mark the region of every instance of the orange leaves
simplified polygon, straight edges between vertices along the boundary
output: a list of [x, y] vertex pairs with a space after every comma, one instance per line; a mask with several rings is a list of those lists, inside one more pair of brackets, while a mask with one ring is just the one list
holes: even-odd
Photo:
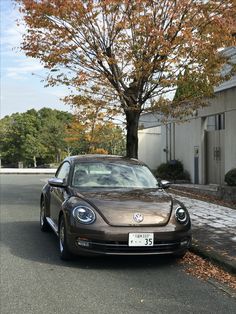
[[108, 153], [108, 151], [102, 148], [94, 148], [94, 147], [90, 149], [89, 153], [94, 154], [100, 154], [107, 155]]
[[[235, 40], [231, 35], [236, 29], [236, 9], [235, 0], [216, 1], [162, 0], [123, 1], [113, 0], [99, 1], [91, 0], [87, 1], [73, 0], [16, 0], [21, 6], [21, 10], [29, 31], [23, 40], [22, 48], [27, 55], [40, 59], [49, 68], [58, 67], [63, 75], [48, 78], [48, 83], [52, 85], [58, 83], [73, 87], [86, 102], [85, 93], [91, 95], [109, 104], [109, 109], [118, 104], [123, 111], [134, 108], [151, 108], [151, 103], [176, 88], [179, 74], [184, 72], [186, 65], [190, 69], [196, 83], [208, 81], [207, 89], [200, 83], [200, 94], [203, 98], [209, 96], [210, 86], [218, 84], [222, 81], [218, 71], [226, 61], [219, 54], [218, 49], [227, 46], [236, 44]], [[194, 94], [187, 93], [185, 102], [195, 98]], [[166, 110], [166, 103], [161, 112], [172, 111]], [[75, 105], [78, 98], [71, 101]], [[92, 105], [97, 107], [97, 100]], [[98, 87], [95, 91], [94, 86]]]
[[110, 122], [100, 120], [89, 120], [87, 116], [83, 116], [81, 115], [76, 117], [66, 129], [64, 139], [68, 145], [76, 151], [77, 148], [77, 153], [82, 151], [84, 153], [115, 154], [119, 154], [123, 153], [124, 145], [124, 137], [121, 129], [117, 126]]
[[187, 266], [186, 268], [186, 272], [197, 277], [197, 278], [206, 280], [213, 279], [223, 283], [225, 283], [231, 287], [232, 288], [236, 290], [236, 276], [228, 273], [223, 270], [220, 268], [214, 265], [210, 262], [192, 253], [188, 252], [185, 256], [181, 262], [183, 264]]

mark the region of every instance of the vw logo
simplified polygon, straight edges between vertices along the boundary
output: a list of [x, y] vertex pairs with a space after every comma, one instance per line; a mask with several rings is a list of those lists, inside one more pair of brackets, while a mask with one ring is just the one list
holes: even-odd
[[144, 218], [142, 214], [140, 213], [134, 213], [133, 217], [134, 221], [136, 221], [138, 223], [142, 222]]

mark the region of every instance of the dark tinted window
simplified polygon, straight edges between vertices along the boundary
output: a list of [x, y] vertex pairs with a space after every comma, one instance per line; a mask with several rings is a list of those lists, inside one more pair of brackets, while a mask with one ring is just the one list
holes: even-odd
[[218, 114], [207, 117], [207, 130], [210, 131], [221, 130], [225, 129], [225, 116], [223, 112], [222, 114]]

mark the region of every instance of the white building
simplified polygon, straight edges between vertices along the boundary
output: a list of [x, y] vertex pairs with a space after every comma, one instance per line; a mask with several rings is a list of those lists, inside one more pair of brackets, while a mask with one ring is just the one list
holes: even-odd
[[[140, 119], [139, 142], [139, 158], [145, 162], [154, 170], [163, 162], [176, 159], [183, 163], [185, 169], [189, 172], [192, 182], [196, 184], [224, 184], [224, 174], [231, 169], [236, 167], [236, 75], [229, 80], [215, 89], [215, 96], [210, 102], [210, 106], [198, 110], [195, 116], [190, 118], [188, 121], [180, 124], [173, 122], [163, 125], [158, 119], [158, 115], [154, 113], [143, 114]], [[231, 47], [225, 51], [232, 59], [236, 64], [236, 47]]]

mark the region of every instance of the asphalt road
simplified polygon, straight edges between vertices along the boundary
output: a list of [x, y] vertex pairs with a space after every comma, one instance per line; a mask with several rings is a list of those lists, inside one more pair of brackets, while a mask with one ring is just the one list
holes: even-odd
[[228, 314], [236, 312], [236, 300], [209, 283], [186, 274], [182, 266], [171, 259], [166, 257], [152, 257], [78, 258], [71, 262], [61, 262], [58, 256], [56, 236], [52, 233], [42, 233], [39, 228], [39, 203], [40, 191], [47, 176], [39, 175], [0, 175], [1, 191], [0, 207], [1, 211], [1, 297], [0, 310], [1, 314], [18, 314], [27, 313], [31, 314], [42, 313], [91, 314], [95, 313], [120, 314], [138, 313], [142, 314], [151, 313], [202, 313], [221, 313]]

